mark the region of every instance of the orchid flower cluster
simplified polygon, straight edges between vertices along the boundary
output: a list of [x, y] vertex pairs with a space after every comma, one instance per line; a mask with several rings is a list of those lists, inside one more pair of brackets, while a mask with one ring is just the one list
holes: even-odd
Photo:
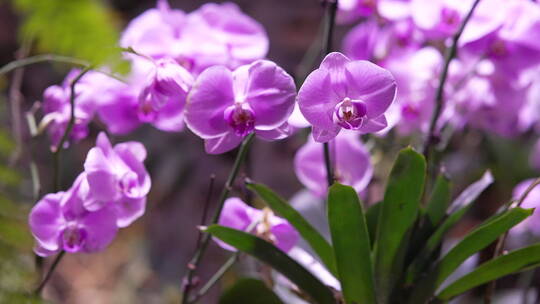
[[[264, 27], [231, 3], [217, 4], [209, 3], [190, 13], [171, 8], [165, 0], [157, 0], [157, 6], [143, 13], [128, 24], [119, 42], [133, 68], [123, 80], [98, 71], [89, 71], [73, 84], [79, 70], [71, 70], [62, 84], [48, 87], [43, 94], [43, 118], [40, 124], [47, 129], [53, 149], [66, 148], [89, 136], [89, 124], [97, 117], [110, 135], [126, 135], [145, 123], [165, 132], [181, 132], [186, 128], [203, 140], [206, 154], [222, 154], [233, 150], [253, 136], [268, 141], [285, 139], [304, 128], [311, 127], [311, 135], [294, 157], [294, 169], [299, 181], [319, 200], [332, 194], [328, 182], [330, 162], [333, 182], [349, 186], [361, 197], [365, 197], [375, 171], [370, 151], [360, 138], [367, 134], [382, 138], [394, 132], [401, 136], [423, 135], [430, 132], [440, 74], [445, 63], [442, 50], [449, 47], [455, 34], [460, 33], [457, 56], [450, 61], [447, 83], [444, 87], [442, 111], [434, 123], [437, 136], [446, 129], [456, 133], [470, 127], [508, 137], [540, 130], [540, 4], [525, 0], [482, 0], [465, 28], [459, 28], [475, 1], [425, 0], [342, 0], [338, 2], [337, 21], [348, 24], [358, 22], [345, 37], [341, 51], [326, 54], [319, 66], [310, 73], [298, 90], [293, 78], [280, 66], [266, 58], [269, 42]], [[101, 132], [87, 155], [83, 170], [68, 190], [45, 195], [31, 210], [29, 223], [37, 244], [34, 251], [41, 256], [49, 256], [63, 251], [92, 253], [102, 250], [112, 242], [119, 228], [127, 227], [144, 214], [152, 182], [144, 164], [148, 153], [141, 142], [126, 142], [112, 145], [105, 132]], [[324, 284], [342, 290], [335, 270], [325, 266], [298, 245], [301, 234], [283, 213], [251, 207], [239, 197], [231, 197], [223, 201], [217, 224], [252, 234], [266, 241], [314, 272]], [[534, 215], [512, 231], [529, 230], [540, 235]], [[70, 123], [73, 99], [75, 120], [66, 141], [62, 141]], [[215, 242], [224, 249], [234, 251], [238, 249], [215, 237]], [[534, 181], [526, 181], [515, 189], [517, 197]], [[537, 192], [523, 206], [536, 207]], [[531, 165], [540, 169], [540, 160], [531, 156]], [[329, 150], [328, 160], [323, 153], [323, 144]]]
[[77, 252], [83, 252], [90, 253], [102, 250], [112, 242], [119, 228], [123, 228], [128, 226], [144, 214], [146, 205], [146, 198], [151, 186], [150, 177], [143, 163], [146, 158], [146, 150], [140, 142], [126, 142], [118, 144], [113, 147], [105, 133], [100, 133], [97, 139], [96, 146], [88, 152], [84, 166], [84, 170], [75, 180], [72, 186], [66, 191], [62, 191], [45, 195], [33, 208], [29, 216], [29, 224], [37, 243], [34, 251], [41, 256], [49, 256], [64, 251], [72, 253]]

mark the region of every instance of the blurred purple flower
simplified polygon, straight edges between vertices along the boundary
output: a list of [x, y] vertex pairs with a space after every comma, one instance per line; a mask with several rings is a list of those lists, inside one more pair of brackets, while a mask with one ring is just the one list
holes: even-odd
[[115, 212], [107, 206], [95, 212], [90, 212], [84, 209], [83, 205], [90, 195], [85, 173], [81, 173], [72, 186], [68, 191], [45, 195], [32, 209], [29, 216], [29, 223], [32, 233], [37, 241], [37, 245], [34, 250], [40, 256], [50, 256], [63, 250], [70, 253], [79, 252], [93, 253], [102, 250], [112, 242], [117, 232]]
[[410, 5], [410, 10], [412, 18], [417, 27], [423, 31], [430, 38], [436, 39], [449, 37], [455, 33], [459, 27], [465, 14], [466, 14], [472, 5], [473, 1], [469, 0], [454, 1], [452, 0], [411, 0]]
[[385, 39], [381, 39], [384, 35], [375, 20], [367, 20], [359, 24], [349, 31], [345, 37], [343, 43], [343, 51], [348, 57], [354, 60], [370, 60], [375, 57], [377, 46]]
[[396, 83], [390, 72], [368, 61], [352, 61], [341, 53], [335, 52], [327, 55], [318, 69], [312, 72], [307, 78], [298, 93], [298, 103], [303, 116], [313, 125], [313, 137], [318, 142], [327, 142], [336, 136], [342, 128], [359, 131], [361, 133], [372, 133], [382, 130], [388, 125], [384, 113], [393, 102], [396, 92]]
[[214, 66], [204, 71], [197, 79], [188, 97], [185, 112], [185, 120], [188, 127], [196, 134], [205, 140], [205, 148], [207, 153], [216, 154], [223, 153], [232, 149], [239, 145], [243, 138], [250, 133], [254, 132], [260, 137], [267, 140], [272, 140], [282, 138], [287, 135], [287, 120], [293, 110], [296, 89], [292, 77], [274, 63], [266, 60], [260, 60], [248, 65], [243, 66], [233, 71], [221, 66]]
[[338, 3], [337, 20], [341, 23], [347, 23], [352, 22], [361, 17], [365, 17], [371, 15], [377, 11], [377, 0], [339, 0]]
[[[520, 207], [525, 208], [536, 208], [533, 214], [512, 228], [510, 231], [513, 234], [521, 235], [526, 234], [531, 234], [536, 237], [540, 237], [540, 210], [537, 209], [540, 205], [540, 187], [536, 186], [527, 196]], [[514, 188], [513, 193], [513, 199], [519, 199], [526, 190], [536, 179], [529, 179], [520, 183]]]
[[[71, 96], [71, 82], [80, 72], [80, 70], [71, 70], [61, 85], [54, 85], [47, 88], [43, 94], [43, 110], [45, 114], [40, 125], [46, 126], [53, 148], [56, 148], [65, 132], [71, 116], [71, 106], [70, 102]], [[84, 138], [88, 135], [88, 126], [94, 115], [96, 106], [92, 99], [88, 97], [88, 93], [91, 88], [84, 80], [80, 80], [75, 87], [75, 121], [72, 129], [63, 147], [65, 147]]]
[[151, 186], [150, 177], [143, 164], [146, 157], [146, 150], [140, 142], [125, 142], [112, 146], [104, 132], [98, 135], [95, 147], [91, 149], [88, 153], [84, 166], [92, 196], [83, 202], [84, 208], [90, 211], [100, 210], [106, 206], [112, 206], [116, 214], [118, 227], [126, 227], [145, 213], [146, 198]]
[[511, 137], [515, 136], [523, 131], [520, 127], [520, 112], [525, 103], [527, 91], [527, 87], [523, 87], [517, 83], [508, 81], [504, 75], [500, 73], [495, 72], [488, 75], [478, 75], [468, 80], [465, 85], [454, 97], [454, 103], [456, 103], [456, 113], [470, 126], [506, 137]]
[[[335, 177], [337, 181], [343, 184], [352, 186], [359, 193], [365, 190], [371, 179], [373, 174], [373, 170], [370, 159], [370, 154], [354, 133], [348, 131], [340, 134], [329, 142]], [[326, 172], [321, 145], [311, 140], [310, 140], [297, 151], [294, 161], [295, 171], [298, 178], [302, 184], [316, 195], [320, 197], [325, 196], [328, 188], [326, 176]]]
[[152, 123], [157, 128], [163, 131], [178, 131], [182, 130], [184, 125], [183, 118], [183, 113], [186, 97], [194, 81], [190, 73], [172, 59], [168, 58], [156, 60], [155, 66], [139, 96], [139, 107], [138, 116], [141, 121]]
[[399, 89], [394, 103], [391, 108], [392, 115], [388, 117], [390, 126], [395, 126], [401, 134], [410, 134], [417, 131], [426, 132], [433, 112], [433, 102], [435, 91], [438, 85], [438, 77], [442, 62], [442, 56], [439, 51], [432, 47], [425, 47], [415, 52], [411, 52], [389, 58], [384, 63], [384, 67], [391, 71], [395, 78]]
[[208, 67], [215, 65], [223, 65], [231, 69], [244, 65], [265, 57], [268, 51], [269, 43], [267, 35], [262, 25], [242, 12], [235, 3], [226, 3], [221, 4], [207, 3], [188, 15], [182, 38], [182, 51], [179, 60], [183, 62], [190, 62], [192, 66], [190, 70], [197, 75]]
[[483, 57], [493, 61], [499, 70], [510, 79], [514, 79], [518, 72], [540, 63], [540, 6], [536, 3], [524, 0], [510, 0], [506, 1], [496, 0], [481, 1], [476, 14], [471, 20], [471, 25], [466, 27], [460, 42], [463, 56]]
[[[239, 230], [246, 231], [251, 228], [250, 232], [272, 243], [285, 252], [287, 252], [295, 246], [299, 239], [299, 235], [295, 229], [284, 219], [275, 215], [267, 208], [261, 210], [250, 207], [237, 197], [231, 197], [226, 200], [218, 224]], [[234, 251], [235, 249], [228, 245], [218, 240], [215, 241], [224, 249]]]
[[178, 56], [181, 48], [180, 38], [185, 26], [186, 18], [185, 13], [180, 10], [170, 8], [166, 0], [157, 0], [157, 8], [150, 9], [144, 12], [130, 22], [122, 34], [120, 41], [120, 46], [127, 48], [132, 47], [138, 52], [156, 59], [164, 57], [173, 57]]

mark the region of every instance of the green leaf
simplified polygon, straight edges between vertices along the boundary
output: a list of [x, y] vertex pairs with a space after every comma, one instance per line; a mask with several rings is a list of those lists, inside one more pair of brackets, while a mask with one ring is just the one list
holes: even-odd
[[466, 275], [456, 280], [440, 292], [436, 298], [446, 301], [475, 287], [497, 279], [514, 273], [531, 269], [540, 266], [540, 244], [536, 244], [509, 253], [498, 257], [483, 264], [473, 271]]
[[339, 277], [346, 302], [349, 303], [376, 303], [375, 298], [369, 234], [367, 229], [366, 222], [360, 201], [354, 188], [335, 183], [329, 190], [328, 203], [328, 217]]
[[375, 240], [376, 240], [378, 223], [382, 202], [377, 202], [371, 206], [367, 209], [365, 217], [366, 217], [366, 222], [368, 229], [370, 240], [371, 246], [374, 246]]
[[206, 229], [206, 232], [241, 251], [253, 256], [263, 262], [266, 263], [281, 273], [300, 288], [306, 292], [313, 300], [320, 304], [335, 303], [334, 297], [332, 291], [315, 277], [301, 265], [271, 243], [245, 232], [217, 225], [212, 225]]
[[416, 257], [410, 265], [407, 275], [407, 282], [411, 283], [416, 279], [417, 275], [424, 272], [426, 267], [433, 259], [441, 244], [446, 233], [465, 215], [479, 195], [493, 182], [493, 178], [490, 172], [488, 170], [482, 177], [482, 178], [469, 186], [456, 198], [452, 204], [452, 213], [442, 221], [436, 230], [431, 235], [420, 252], [416, 254]]
[[333, 250], [331, 246], [325, 238], [297, 211], [285, 201], [266, 186], [259, 184], [248, 183], [247, 187], [259, 195], [268, 206], [278, 215], [286, 219], [299, 233], [302, 237], [311, 247], [320, 258], [329, 271], [335, 275], [337, 275]]
[[409, 147], [400, 152], [390, 175], [379, 217], [377, 239], [375, 243], [375, 274], [378, 300], [381, 304], [386, 303], [396, 282], [402, 274], [405, 254], [411, 231], [416, 221], [424, 186], [426, 166], [424, 157]]
[[219, 304], [283, 304], [283, 303], [276, 294], [265, 285], [262, 281], [251, 278], [241, 278], [231, 288], [224, 292], [219, 301]]
[[29, 38], [37, 40], [38, 46], [41, 50], [88, 60], [95, 64], [100, 64], [113, 57], [120, 59], [120, 53], [117, 45], [119, 34], [118, 28], [112, 14], [101, 1], [87, 0], [49, 0], [45, 1], [25, 0], [14, 0], [14, 6], [23, 16], [20, 35], [24, 38]]
[[430, 227], [434, 227], [438, 225], [443, 218], [445, 217], [448, 206], [451, 200], [451, 184], [448, 178], [444, 174], [440, 174], [437, 178], [432, 192], [426, 208], [426, 216], [429, 221]]
[[453, 247], [417, 285], [413, 293], [412, 297], [414, 303], [422, 303], [430, 297], [432, 293], [443, 283], [445, 279], [457, 269], [464, 261], [475, 253], [483, 249], [489, 245], [501, 235], [519, 223], [532, 214], [533, 209], [514, 208], [505, 212], [501, 215], [495, 215], [496, 219], [490, 219], [486, 223], [481, 225], [465, 236], [463, 240]]

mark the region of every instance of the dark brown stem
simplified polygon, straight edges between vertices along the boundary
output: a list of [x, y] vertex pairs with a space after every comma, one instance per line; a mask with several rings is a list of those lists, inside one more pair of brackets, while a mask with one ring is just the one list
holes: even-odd
[[457, 53], [458, 42], [468, 22], [472, 16], [480, 0], [475, 0], [475, 1], [467, 14], [463, 20], [458, 30], [453, 36], [451, 46], [446, 51], [444, 64], [439, 79], [439, 84], [436, 92], [434, 101], [435, 105], [431, 119], [427, 135], [423, 144], [422, 152], [427, 159], [430, 150], [437, 141], [435, 134], [437, 125], [438, 118], [442, 112], [444, 105], [444, 88], [448, 75], [450, 62], [456, 57]]
[[[222, 209], [232, 187], [233, 183], [237, 176], [241, 165], [244, 161], [250, 145], [254, 138], [254, 133], [250, 133], [244, 140], [241, 145], [231, 171], [220, 195], [217, 208], [211, 221], [211, 225], [217, 223], [221, 214]], [[203, 257], [209, 244], [210, 238], [211, 240], [210, 234], [205, 234], [200, 242], [194, 255], [188, 264], [187, 273], [185, 277], [185, 282], [183, 282], [182, 295], [182, 304], [188, 304], [189, 296], [193, 286], [193, 279], [195, 272]]]
[[61, 251], [56, 257], [53, 263], [42, 281], [39, 285], [34, 292], [35, 295], [40, 295], [43, 289], [47, 283], [50, 279], [55, 270], [65, 254], [65, 251]]
[[[334, 28], [335, 24], [335, 20], [338, 4], [338, 0], [325, 0], [324, 3], [326, 10], [326, 20], [324, 32], [323, 45], [322, 50], [324, 56], [332, 51], [333, 39]], [[329, 148], [329, 143], [323, 143], [323, 151], [324, 159], [327, 175], [327, 181], [329, 188], [334, 182], [334, 175]]]
[[58, 144], [54, 149], [53, 153], [54, 165], [54, 192], [60, 191], [61, 184], [60, 177], [60, 155], [63, 148], [64, 144], [67, 140], [73, 128], [75, 121], [75, 102], [76, 96], [75, 87], [77, 82], [92, 68], [86, 67], [73, 79], [70, 85], [70, 118], [67, 125], [65, 130]]

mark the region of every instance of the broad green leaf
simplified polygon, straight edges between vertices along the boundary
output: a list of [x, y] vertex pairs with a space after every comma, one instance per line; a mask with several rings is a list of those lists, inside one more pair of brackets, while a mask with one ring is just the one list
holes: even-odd
[[540, 266], [540, 244], [536, 244], [509, 253], [498, 257], [483, 264], [468, 274], [456, 280], [448, 286], [437, 295], [438, 299], [446, 301], [475, 287], [497, 279], [507, 275], [531, 269]]
[[219, 304], [239, 304], [243, 303], [256, 304], [283, 304], [283, 303], [276, 294], [265, 285], [262, 281], [251, 278], [242, 278], [235, 283], [232, 287], [224, 292], [219, 301]]
[[430, 226], [434, 227], [439, 224], [441, 220], [445, 217], [448, 206], [451, 200], [451, 184], [448, 178], [444, 174], [440, 174], [437, 178], [432, 192], [426, 208], [426, 216], [429, 221]]
[[215, 237], [241, 251], [253, 256], [263, 262], [269, 265], [282, 274], [304, 291], [317, 303], [324, 304], [335, 303], [334, 297], [332, 291], [315, 277], [301, 265], [271, 243], [245, 232], [217, 225], [213, 225], [204, 230]]
[[312, 248], [333, 275], [337, 275], [333, 250], [331, 246], [321, 234], [297, 211], [285, 201], [266, 186], [259, 184], [248, 183], [247, 187], [259, 195], [263, 200], [275, 213], [284, 218], [297, 230], [302, 237]]
[[368, 229], [371, 245], [373, 247], [376, 239], [378, 223], [380, 211], [381, 210], [382, 202], [377, 202], [371, 206], [367, 209], [365, 217], [366, 217], [366, 222]]
[[434, 257], [440, 246], [446, 233], [464, 216], [471, 207], [473, 202], [477, 199], [480, 194], [493, 182], [493, 178], [490, 172], [486, 171], [481, 179], [472, 184], [468, 187], [455, 199], [451, 205], [452, 210], [449, 216], [445, 218], [435, 231], [431, 235], [428, 239], [423, 249], [417, 253], [415, 258], [408, 269], [407, 278], [407, 282], [411, 283], [415, 280], [417, 275], [424, 272], [425, 268]]
[[410, 234], [417, 217], [424, 185], [426, 170], [426, 165], [424, 157], [409, 147], [400, 152], [390, 175], [379, 217], [377, 239], [375, 243], [375, 274], [378, 300], [380, 304], [386, 304], [396, 282], [403, 273], [403, 264]]
[[328, 203], [328, 217], [337, 266], [339, 278], [344, 296], [347, 303], [376, 303], [375, 299], [370, 241], [365, 219], [361, 204], [354, 188], [335, 183], [329, 190]]
[[414, 292], [411, 298], [414, 303], [422, 303], [430, 297], [432, 293], [443, 283], [445, 279], [457, 269], [464, 261], [475, 253], [483, 249], [489, 245], [501, 235], [519, 223], [532, 214], [533, 209], [514, 208], [505, 212], [501, 215], [495, 215], [496, 219], [490, 220], [485, 224], [482, 224], [467, 235], [443, 257], [427, 275], [417, 284]]

